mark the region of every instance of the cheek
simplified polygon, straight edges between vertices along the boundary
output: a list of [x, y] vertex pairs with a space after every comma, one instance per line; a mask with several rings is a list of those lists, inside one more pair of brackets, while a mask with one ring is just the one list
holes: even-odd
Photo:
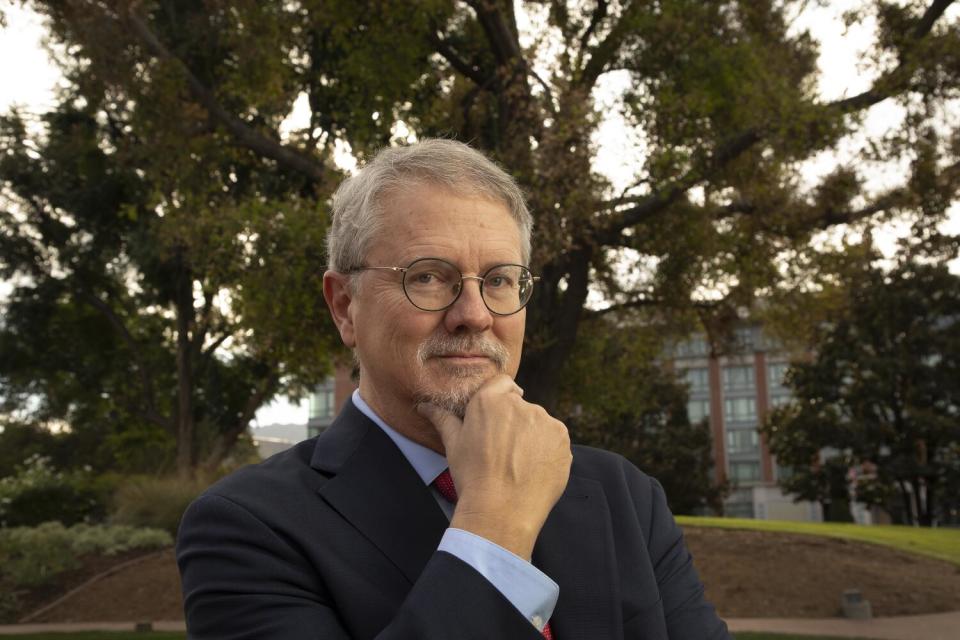
[[514, 374], [519, 366], [523, 344], [524, 330], [525, 325], [524, 320], [524, 316], [519, 315], [501, 319], [501, 325], [496, 329], [497, 337], [510, 352], [510, 368]]
[[436, 328], [441, 314], [427, 314], [416, 309], [402, 295], [399, 300], [395, 295], [388, 294], [381, 297], [375, 306], [368, 310], [372, 324], [368, 338], [368, 345], [371, 357], [386, 357], [403, 362], [404, 367], [408, 365], [407, 360], [414, 357], [420, 345]]

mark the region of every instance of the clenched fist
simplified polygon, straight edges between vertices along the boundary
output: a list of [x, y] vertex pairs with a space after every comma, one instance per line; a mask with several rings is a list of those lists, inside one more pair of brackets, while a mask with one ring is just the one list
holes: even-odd
[[459, 497], [451, 525], [481, 536], [528, 560], [544, 522], [566, 486], [572, 460], [569, 436], [566, 426], [549, 415], [542, 407], [525, 401], [519, 388], [508, 375], [499, 375], [486, 382], [474, 395], [468, 404], [462, 421], [455, 415], [432, 404], [421, 404], [417, 410], [435, 426], [444, 445], [449, 466]]

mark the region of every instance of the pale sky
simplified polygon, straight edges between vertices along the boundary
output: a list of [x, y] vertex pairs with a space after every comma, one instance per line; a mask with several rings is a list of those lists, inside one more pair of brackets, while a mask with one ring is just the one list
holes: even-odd
[[[14, 5], [4, 7], [9, 26], [0, 33], [0, 104], [0, 112], [5, 112], [15, 104], [29, 114], [42, 113], [54, 104], [54, 89], [61, 76], [41, 46], [45, 31], [39, 16]], [[829, 7], [819, 7], [815, 2], [794, 22], [793, 29], [808, 29], [821, 42], [819, 92], [824, 99], [833, 99], [858, 93], [868, 87], [874, 77], [870, 69], [860, 68], [860, 55], [871, 42], [873, 24], [859, 24], [844, 32], [839, 16], [847, 9], [858, 4], [858, 0], [834, 0]], [[627, 81], [626, 75], [613, 73], [603, 77], [597, 95], [605, 115], [595, 140], [599, 148], [594, 169], [609, 177], [618, 190], [631, 183], [632, 167], [639, 166], [643, 158], [641, 143], [625, 134], [623, 121], [617, 112], [617, 96]], [[257, 422], [262, 425], [276, 423], [305, 423], [307, 419], [307, 403], [293, 405], [283, 398], [257, 412]], [[878, 135], [898, 125], [903, 116], [893, 104], [886, 102], [872, 108], [867, 115], [866, 126], [871, 135]], [[804, 176], [808, 184], [814, 184], [818, 177], [830, 172], [839, 160], [834, 154], [820, 154], [805, 165]], [[901, 167], [875, 166], [869, 170], [868, 190], [878, 190], [903, 175]], [[897, 236], [910, 231], [901, 225], [891, 225], [874, 236], [878, 246], [886, 252], [892, 252]], [[960, 233], [960, 207], [954, 205], [950, 218], [941, 228], [945, 233]], [[847, 140], [840, 146], [840, 159], [854, 157], [863, 140]], [[306, 119], [305, 101], [299, 101], [289, 119], [291, 127]], [[342, 165], [353, 165], [349, 150], [341, 147], [337, 156]], [[960, 119], [960, 104], [954, 104], [949, 114], [950, 120]], [[953, 5], [943, 19], [956, 20], [960, 9]], [[825, 241], [838, 237], [842, 230], [823, 235]], [[10, 286], [0, 281], [0, 300]], [[530, 29], [529, 23], [521, 20], [521, 30]], [[954, 271], [960, 271], [960, 261], [953, 261]]]

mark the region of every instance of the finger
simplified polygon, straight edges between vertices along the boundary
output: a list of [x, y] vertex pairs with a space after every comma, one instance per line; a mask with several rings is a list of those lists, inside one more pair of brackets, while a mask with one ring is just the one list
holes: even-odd
[[486, 392], [501, 393], [515, 393], [519, 392], [522, 396], [522, 391], [512, 378], [505, 374], [500, 374], [488, 380], [481, 386], [481, 390]]
[[419, 414], [431, 422], [437, 430], [445, 447], [453, 432], [459, 429], [462, 425], [461, 419], [454, 414], [434, 404], [427, 402], [422, 402], [417, 404], [416, 409]]

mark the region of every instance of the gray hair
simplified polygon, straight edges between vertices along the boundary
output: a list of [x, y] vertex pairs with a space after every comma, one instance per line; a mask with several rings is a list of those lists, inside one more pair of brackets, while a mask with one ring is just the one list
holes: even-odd
[[327, 235], [328, 268], [343, 273], [362, 265], [372, 240], [383, 228], [384, 197], [392, 191], [412, 185], [425, 184], [440, 186], [457, 194], [482, 196], [501, 203], [509, 210], [520, 230], [522, 259], [526, 265], [530, 262], [532, 217], [527, 207], [524, 195], [514, 179], [496, 164], [481, 153], [460, 142], [442, 139], [427, 139], [407, 146], [384, 148], [361, 170], [344, 181], [333, 195], [331, 225]]

